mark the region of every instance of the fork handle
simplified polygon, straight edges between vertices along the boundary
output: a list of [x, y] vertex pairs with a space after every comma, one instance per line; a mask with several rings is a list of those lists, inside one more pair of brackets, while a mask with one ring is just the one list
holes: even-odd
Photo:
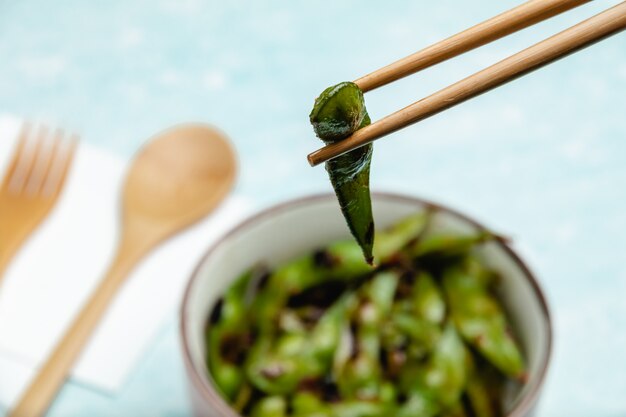
[[23, 240], [20, 238], [16, 238], [9, 241], [2, 241], [0, 238], [0, 284], [1, 284], [5, 272], [10, 262], [13, 258], [21, 245], [20, 242]]
[[39, 417], [44, 415], [65, 381], [73, 366], [126, 276], [140, 256], [128, 256], [127, 252], [119, 251], [106, 276], [82, 309], [53, 352], [39, 370], [37, 375], [21, 398], [16, 406], [9, 413], [7, 417]]
[[0, 285], [2, 282], [2, 280], [7, 267], [10, 261], [15, 253], [15, 250], [10, 250], [12, 249], [7, 247], [5, 248], [0, 242]]
[[[18, 222], [10, 223], [5, 221], [0, 223], [0, 284], [4, 274], [10, 262], [21, 247], [24, 242], [39, 223], [38, 221]], [[0, 219], [5, 219], [10, 218], [12, 213], [7, 213], [2, 207], [4, 202], [0, 196]]]

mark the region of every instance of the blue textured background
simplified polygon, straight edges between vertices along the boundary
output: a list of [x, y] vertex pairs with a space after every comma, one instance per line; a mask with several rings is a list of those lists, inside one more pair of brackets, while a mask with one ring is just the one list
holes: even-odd
[[[313, 191], [330, 190], [322, 168], [309, 169], [304, 156], [320, 144], [312, 135], [307, 116], [315, 96], [327, 85], [359, 76], [517, 4], [510, 0], [381, 1], [347, 0], [298, 2], [294, 1], [130, 0], [87, 1], [0, 0], [0, 110], [39, 120], [50, 120], [81, 132], [84, 140], [124, 155], [131, 155], [148, 136], [174, 123], [195, 120], [216, 123], [232, 137], [242, 160], [238, 191], [264, 205]], [[541, 417], [626, 417], [626, 163], [626, 37], [624, 33], [504, 87], [378, 142], [372, 170], [373, 188], [397, 190], [429, 198], [455, 206], [513, 237], [542, 280], [554, 313], [556, 332], [554, 359], [541, 405]], [[183, 416], [189, 413], [177, 343], [176, 311], [120, 393], [110, 398], [73, 383], [67, 384], [50, 412], [50, 416]], [[598, 1], [366, 96], [370, 114], [376, 119], [617, 2]]]

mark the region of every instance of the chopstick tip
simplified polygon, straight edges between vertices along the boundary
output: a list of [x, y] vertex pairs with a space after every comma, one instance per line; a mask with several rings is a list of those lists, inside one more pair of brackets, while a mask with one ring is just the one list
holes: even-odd
[[317, 161], [315, 156], [317, 152], [318, 151], [316, 151], [311, 153], [307, 156], [307, 160], [310, 166], [313, 167], [314, 167], [319, 164], [319, 161]]

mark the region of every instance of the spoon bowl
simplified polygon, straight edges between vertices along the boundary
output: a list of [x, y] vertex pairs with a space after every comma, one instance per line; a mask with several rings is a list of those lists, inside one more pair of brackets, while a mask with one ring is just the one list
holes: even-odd
[[[158, 234], [161, 239], [165, 238], [170, 234], [190, 225], [202, 218], [224, 199], [232, 187], [236, 176], [236, 161], [234, 152], [225, 135], [211, 126], [199, 124], [188, 124], [175, 127], [157, 135], [140, 151], [128, 173], [123, 196], [123, 228], [127, 233], [139, 228], [144, 236], [132, 237], [145, 240], [145, 233]], [[150, 236], [150, 240], [155, 240], [157, 236]]]

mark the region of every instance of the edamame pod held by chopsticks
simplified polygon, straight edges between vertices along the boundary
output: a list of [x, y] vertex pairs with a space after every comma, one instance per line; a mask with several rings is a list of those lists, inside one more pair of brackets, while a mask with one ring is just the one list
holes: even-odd
[[[369, 174], [373, 147], [368, 145], [334, 159], [325, 165], [340, 205], [341, 210], [351, 232], [361, 248], [366, 261], [371, 264], [373, 260], [374, 226], [369, 188]], [[339, 141], [349, 136], [357, 130], [370, 124], [370, 118], [365, 107], [363, 94], [356, 84], [349, 82], [344, 82], [325, 89], [316, 100], [310, 115], [310, 120], [317, 136], [327, 144]]]

